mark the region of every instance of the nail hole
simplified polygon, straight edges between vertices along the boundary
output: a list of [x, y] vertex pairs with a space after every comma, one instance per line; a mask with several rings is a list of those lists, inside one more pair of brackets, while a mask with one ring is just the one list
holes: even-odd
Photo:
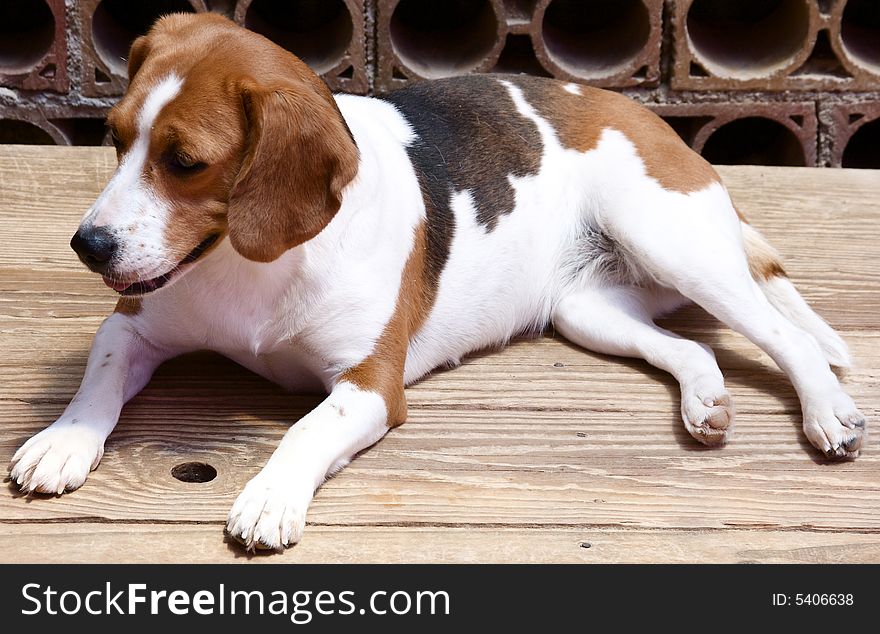
[[207, 463], [197, 462], [187, 462], [174, 466], [171, 471], [172, 476], [179, 481], [191, 483], [201, 483], [208, 482], [216, 478], [217, 474], [216, 469]]
[[553, 365], [553, 367], [560, 368], [564, 367], [564, 364], [560, 362], [555, 362]]
[[592, 546], [590, 542], [584, 542], [579, 542], [579, 545], [581, 548], [588, 549]]

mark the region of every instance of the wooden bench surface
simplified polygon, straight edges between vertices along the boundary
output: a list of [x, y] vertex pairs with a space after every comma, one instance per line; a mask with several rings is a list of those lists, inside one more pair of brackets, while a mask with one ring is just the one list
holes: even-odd
[[[0, 562], [731, 562], [880, 562], [880, 452], [871, 437], [859, 460], [840, 464], [827, 462], [811, 449], [800, 430], [800, 409], [794, 390], [766, 355], [698, 309], [688, 307], [663, 325], [713, 346], [739, 413], [731, 442], [721, 450], [701, 447], [686, 434], [679, 416], [678, 387], [671, 377], [641, 362], [587, 353], [552, 335], [513, 344], [501, 352], [475, 355], [455, 370], [436, 373], [408, 391], [411, 418], [317, 492], [303, 542], [279, 556], [248, 556], [222, 538], [226, 514], [239, 490], [263, 465], [289, 425], [319, 402], [320, 395], [291, 395], [218, 356], [203, 352], [163, 365], [147, 388], [126, 407], [101, 464], [82, 489], [62, 497], [23, 497], [9, 481], [0, 486]], [[4, 464], [25, 439], [54, 420], [76, 391], [95, 329], [115, 304], [114, 294], [79, 264], [67, 241], [112, 171], [116, 161], [112, 149], [0, 146], [0, 463]], [[850, 342], [856, 365], [844, 381], [873, 426], [880, 404], [880, 171], [728, 166], [720, 169], [736, 203], [783, 253], [789, 274], [807, 299]], [[183, 483], [171, 477], [172, 466], [191, 461], [209, 462], [219, 473], [210, 483]]]

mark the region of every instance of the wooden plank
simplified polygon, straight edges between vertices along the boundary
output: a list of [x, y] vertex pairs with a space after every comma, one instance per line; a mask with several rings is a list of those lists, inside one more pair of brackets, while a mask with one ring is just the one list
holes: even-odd
[[[583, 352], [557, 340], [520, 341], [501, 353], [469, 359], [461, 368], [433, 376], [410, 390], [411, 420], [355, 462], [320, 491], [309, 520], [320, 523], [579, 524], [719, 528], [733, 526], [817, 527], [844, 530], [874, 529], [880, 526], [880, 480], [877, 454], [869, 450], [856, 462], [828, 465], [814, 454], [799, 432], [799, 411], [794, 393], [781, 378], [738, 357], [742, 369], [727, 372], [740, 413], [736, 432], [729, 446], [714, 451], [698, 446], [684, 431], [677, 412], [677, 389], [671, 379], [640, 362], [623, 363]], [[201, 355], [168, 364], [145, 392], [131, 403], [108, 444], [103, 464], [81, 491], [59, 498], [37, 498], [23, 505], [12, 489], [0, 497], [0, 517], [17, 519], [98, 517], [116, 520], [222, 521], [237, 492], [268, 458], [287, 426], [318, 403], [318, 396], [293, 396], [217, 357]], [[62, 397], [40, 400], [49, 387], [23, 380], [21, 400], [3, 403], [0, 425], [6, 432], [0, 443], [6, 453], [60, 412], [76, 385], [76, 370], [65, 375]], [[203, 485], [185, 485], [170, 478], [170, 468], [187, 460], [207, 461], [218, 469], [219, 479]], [[877, 416], [877, 371], [858, 373], [855, 382], [870, 416]], [[857, 354], [873, 352], [871, 367], [880, 366], [876, 333], [851, 333]]]
[[[475, 355], [455, 370], [439, 372], [410, 389], [411, 419], [322, 488], [310, 513], [306, 542], [279, 561], [877, 561], [880, 526], [880, 456], [870, 443], [859, 461], [830, 465], [813, 453], [800, 433], [799, 406], [791, 386], [765, 354], [694, 307], [664, 322], [665, 326], [713, 346], [740, 414], [730, 445], [713, 451], [696, 445], [684, 431], [677, 412], [678, 389], [671, 378], [644, 363], [590, 354], [552, 336], [517, 343], [502, 351]], [[82, 490], [64, 497], [21, 498], [10, 483], [0, 489], [0, 533], [17, 538], [0, 540], [0, 561], [15, 560], [18, 549], [52, 561], [119, 560], [120, 553], [142, 562], [193, 556], [193, 561], [229, 561], [230, 553], [220, 540], [223, 519], [237, 492], [264, 463], [289, 424], [318, 403], [318, 395], [291, 395], [214, 355], [195, 355], [169, 363], [126, 409], [101, 466]], [[113, 151], [103, 148], [0, 148], [0, 350], [0, 454], [8, 457], [23, 440], [56, 417], [77, 388], [94, 330], [116, 302], [113, 293], [80, 266], [66, 242], [114, 167]], [[721, 169], [736, 203], [786, 256], [789, 273], [806, 296], [850, 341], [857, 364], [845, 381], [871, 422], [880, 410], [880, 208], [880, 172], [733, 167]], [[189, 460], [208, 461], [219, 470], [216, 481], [184, 485], [170, 477], [171, 466]], [[579, 548], [581, 539], [596, 540], [592, 549]]]
[[310, 526], [302, 542], [280, 555], [246, 554], [236, 545], [224, 542], [221, 525], [184, 525], [68, 523], [62, 524], [0, 524], [0, 561], [23, 563], [396, 563], [638, 563], [810, 563], [814, 564], [871, 563], [880, 560], [880, 535], [872, 533], [836, 533], [757, 531], [630, 531], [584, 528], [519, 529], [503, 528], [330, 527]]
[[[836, 327], [862, 329], [876, 325], [871, 316], [880, 313], [880, 243], [866, 227], [876, 226], [878, 212], [876, 202], [880, 197], [880, 172], [869, 170], [830, 170], [737, 166], [721, 166], [720, 171], [737, 205], [785, 256], [789, 272], [808, 300]], [[6, 293], [31, 293], [22, 283], [23, 278], [36, 285], [34, 292], [44, 296], [48, 286], [64, 298], [38, 301], [28, 308], [34, 315], [49, 316], [46, 311], [63, 311], [66, 305], [103, 299], [111, 307], [115, 298], [96, 276], [85, 273], [67, 244], [79, 221], [107, 181], [116, 163], [112, 148], [46, 148], [22, 146], [4, 146], [0, 148], [0, 197], [5, 212], [0, 215], [0, 235], [8, 236], [0, 257], [0, 314], [5, 314]], [[57, 285], [57, 274], [64, 272], [64, 285]], [[98, 301], [96, 314], [107, 314]], [[39, 217], [40, 222], [22, 221]]]

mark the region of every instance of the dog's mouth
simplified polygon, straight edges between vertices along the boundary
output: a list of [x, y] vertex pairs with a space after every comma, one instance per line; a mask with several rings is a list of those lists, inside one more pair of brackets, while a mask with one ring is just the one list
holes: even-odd
[[218, 239], [221, 234], [213, 234], [204, 240], [171, 270], [153, 279], [130, 282], [117, 280], [109, 276], [103, 276], [103, 280], [106, 285], [124, 296], [131, 296], [144, 295], [160, 289], [180, 273], [183, 268], [199, 259]]

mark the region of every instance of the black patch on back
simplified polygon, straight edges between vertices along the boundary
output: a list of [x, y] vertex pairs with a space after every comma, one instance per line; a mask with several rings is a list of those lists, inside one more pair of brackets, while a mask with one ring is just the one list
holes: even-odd
[[477, 222], [490, 231], [496, 227], [499, 217], [512, 211], [515, 203], [515, 193], [508, 180], [508, 175], [525, 176], [538, 173], [543, 146], [536, 124], [518, 113], [508, 91], [496, 77], [474, 75], [416, 83], [385, 96], [404, 116], [419, 137], [406, 148], [419, 179], [427, 210], [427, 239], [430, 270], [435, 282], [447, 259], [454, 229], [454, 217], [450, 204], [453, 193], [468, 190], [473, 197]]

